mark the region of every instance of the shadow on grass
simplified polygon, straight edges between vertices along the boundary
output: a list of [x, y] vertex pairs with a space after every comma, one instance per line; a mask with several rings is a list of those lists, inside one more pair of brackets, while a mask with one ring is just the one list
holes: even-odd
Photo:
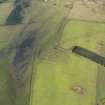
[[78, 46], [74, 46], [72, 50], [72, 52], [73, 52], [79, 55], [89, 59], [92, 61], [93, 61], [103, 66], [105, 66], [105, 57], [102, 57], [102, 56], [95, 53], [84, 48]]

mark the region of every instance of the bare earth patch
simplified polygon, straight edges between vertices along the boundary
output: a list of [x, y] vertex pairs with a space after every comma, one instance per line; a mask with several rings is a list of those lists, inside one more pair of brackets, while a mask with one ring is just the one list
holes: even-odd
[[72, 91], [74, 91], [76, 93], [80, 95], [84, 95], [84, 90], [82, 86], [78, 85], [75, 85], [71, 87]]
[[91, 21], [96, 21], [103, 22], [105, 19], [105, 9], [102, 7], [104, 7], [103, 4], [105, 2], [100, 1], [102, 2], [97, 2], [86, 0], [79, 0], [81, 1], [76, 1], [74, 4], [73, 8], [70, 13], [69, 16], [69, 18], [76, 19], [86, 20]]

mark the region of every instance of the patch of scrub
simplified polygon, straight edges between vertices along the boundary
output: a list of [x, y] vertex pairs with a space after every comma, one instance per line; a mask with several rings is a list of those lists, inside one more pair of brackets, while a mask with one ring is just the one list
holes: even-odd
[[0, 0], [0, 3], [4, 3], [5, 2], [9, 0]]
[[33, 46], [33, 44], [35, 40], [33, 37], [30, 36], [28, 37], [22, 41], [18, 46], [17, 44], [16, 50], [16, 54], [13, 61], [13, 68], [14, 68], [12, 72], [14, 73], [12, 74], [15, 79], [16, 79], [16, 78], [20, 80], [22, 76], [25, 71], [23, 70], [26, 70], [27, 64], [28, 66], [30, 59], [31, 61]]
[[22, 0], [24, 1], [18, 1], [16, 0], [15, 2], [15, 6], [13, 10], [11, 12], [7, 18], [6, 23], [6, 25], [12, 25], [21, 24], [22, 22], [23, 21], [25, 8], [32, 6], [31, 5], [31, 1], [27, 0], [28, 1]]
[[26, 36], [25, 38], [21, 39], [21, 41], [17, 43], [16, 42], [16, 47], [13, 51], [15, 52], [13, 60], [11, 66], [10, 72], [14, 82], [13, 82], [15, 93], [16, 91], [16, 99], [15, 104], [18, 105], [22, 104], [23, 105], [27, 105], [29, 104], [30, 94], [30, 87], [31, 83], [30, 85], [32, 74], [32, 64], [33, 50], [35, 38], [33, 36], [35, 35], [33, 35], [34, 33], [29, 32]]
[[6, 25], [14, 25], [22, 23], [23, 17], [21, 13], [22, 11], [22, 7], [20, 6], [18, 6], [14, 8], [8, 17], [6, 21]]
[[28, 7], [32, 5], [31, 4], [32, 0], [15, 0], [14, 6], [15, 5], [16, 6], [21, 5], [24, 9], [24, 7]]

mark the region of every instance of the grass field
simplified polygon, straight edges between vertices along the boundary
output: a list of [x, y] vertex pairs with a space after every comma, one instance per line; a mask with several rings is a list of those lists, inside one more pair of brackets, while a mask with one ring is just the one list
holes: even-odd
[[[53, 48], [46, 51], [45, 50], [45, 54], [42, 54], [42, 58], [37, 62], [39, 62], [34, 74], [36, 74], [33, 79], [32, 97], [31, 101], [31, 105], [65, 105], [63, 104], [70, 105], [68, 104], [77, 105], [95, 105], [96, 103], [96, 96], [99, 96], [99, 99], [104, 97], [105, 95], [101, 92], [104, 91], [104, 86], [103, 84], [105, 80], [104, 77], [105, 71], [104, 67], [99, 67], [101, 66], [91, 61], [81, 57], [72, 53], [71, 53], [70, 49], [73, 46], [77, 45], [88, 49], [104, 56], [104, 46], [101, 50], [101, 45], [98, 44], [102, 41], [104, 45], [104, 41], [105, 25], [103, 24], [94, 23], [90, 23], [78, 21], [72, 21], [68, 22], [64, 29], [60, 43], [55, 51]], [[72, 90], [73, 85], [74, 86], [80, 86], [83, 88], [84, 94], [82, 95], [77, 92]], [[37, 74], [36, 72], [37, 69]], [[97, 85], [100, 84], [99, 86]]]
[[[22, 24], [11, 26], [5, 26], [5, 22], [7, 17], [10, 13], [13, 7], [13, 2], [7, 2], [1, 5], [0, 6], [0, 25], [1, 23], [0, 32], [0, 52], [3, 49], [7, 49], [11, 48], [10, 52], [7, 51], [1, 59], [0, 62], [0, 95], [1, 93], [0, 100], [0, 105], [94, 105], [101, 104], [100, 100], [102, 100], [105, 96], [104, 92], [105, 88], [104, 81], [105, 83], [105, 68], [98, 64], [80, 56], [72, 53], [71, 49], [75, 46], [80, 46], [103, 56], [105, 56], [105, 47], [104, 49], [105, 43], [105, 24], [101, 22], [89, 21], [84, 21], [76, 19], [70, 19], [70, 11], [73, 5], [72, 6], [73, 1], [68, 2], [68, 0], [53, 0], [46, 2], [42, 0], [32, 0], [32, 6], [23, 13], [25, 17]], [[23, 50], [19, 49], [25, 58], [16, 65], [20, 66], [20, 63], [24, 67], [26, 67], [25, 72], [23, 71], [20, 79], [16, 81], [15, 75], [11, 74], [11, 71], [15, 70], [13, 67], [13, 62], [19, 48], [22, 44], [27, 48], [28, 45], [25, 46], [24, 43], [28, 36], [32, 37], [30, 33], [34, 33], [35, 42], [34, 42], [32, 51]], [[23, 64], [24, 62], [28, 63], [28, 66]], [[24, 70], [19, 68], [16, 72], [22, 70]], [[27, 56], [27, 52], [30, 58], [29, 60]]]

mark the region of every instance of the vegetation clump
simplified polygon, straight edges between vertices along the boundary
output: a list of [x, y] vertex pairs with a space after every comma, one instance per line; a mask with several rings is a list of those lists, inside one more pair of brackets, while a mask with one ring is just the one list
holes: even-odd
[[15, 0], [15, 4], [14, 2], [15, 6], [21, 5], [24, 9], [25, 8], [30, 7], [31, 3], [31, 0]]
[[18, 24], [22, 22], [23, 18], [22, 13], [21, 15], [22, 7], [20, 6], [16, 6], [18, 7], [14, 8], [8, 17], [6, 21], [6, 25], [14, 25]]
[[0, 0], [0, 3], [3, 3], [7, 1], [8, 0]]
[[23, 0], [22, 1], [20, 0], [15, 0], [15, 7], [11, 12], [7, 18], [6, 23], [6, 25], [12, 25], [21, 24], [24, 17], [22, 13], [24, 10], [24, 8], [29, 7], [31, 5], [31, 1], [29, 0], [25, 0], [27, 1]]

